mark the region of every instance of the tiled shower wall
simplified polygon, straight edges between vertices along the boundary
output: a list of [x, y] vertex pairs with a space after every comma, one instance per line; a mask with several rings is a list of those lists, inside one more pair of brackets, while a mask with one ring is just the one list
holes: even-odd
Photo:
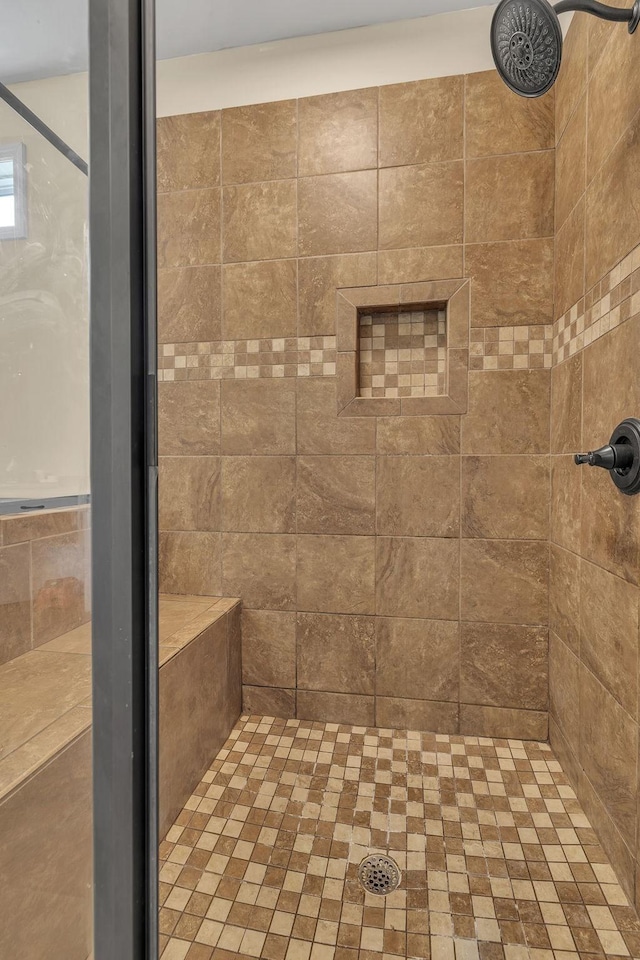
[[638, 616], [640, 569], [640, 498], [628, 498], [617, 492], [605, 471], [574, 467], [570, 453], [603, 445], [620, 419], [640, 415], [640, 381], [637, 360], [640, 337], [640, 185], [637, 178], [640, 159], [640, 45], [623, 27], [576, 14], [568, 35], [562, 70], [557, 87], [556, 308], [555, 348], [560, 362], [552, 371], [552, 468], [550, 654], [551, 740], [628, 893], [633, 897], [638, 857]]
[[[242, 597], [244, 701], [247, 711], [290, 717], [503, 736], [544, 738], [547, 733], [550, 342], [553, 311], [554, 96], [527, 102], [511, 95], [493, 73], [483, 73], [166, 119], [159, 121], [160, 411], [161, 574], [163, 591]], [[339, 418], [336, 414], [335, 363], [336, 288], [466, 277], [473, 282], [468, 414], [461, 416]]]

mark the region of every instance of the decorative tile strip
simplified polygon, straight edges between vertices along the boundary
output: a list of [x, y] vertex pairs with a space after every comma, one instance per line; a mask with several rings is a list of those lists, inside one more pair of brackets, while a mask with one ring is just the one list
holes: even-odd
[[640, 244], [606, 275], [582, 298], [553, 324], [553, 365], [557, 364], [574, 355], [609, 331], [640, 312]]
[[158, 374], [161, 381], [223, 379], [241, 379], [334, 376], [336, 371], [336, 336], [319, 337], [277, 338], [257, 340], [174, 343], [159, 345]]
[[471, 328], [470, 341], [470, 369], [479, 371], [550, 368], [552, 364], [552, 348], [553, 326], [549, 324], [533, 325], [482, 327]]
[[364, 397], [389, 397], [440, 396], [446, 393], [447, 342], [445, 310], [432, 309], [364, 315], [359, 318], [359, 396]]

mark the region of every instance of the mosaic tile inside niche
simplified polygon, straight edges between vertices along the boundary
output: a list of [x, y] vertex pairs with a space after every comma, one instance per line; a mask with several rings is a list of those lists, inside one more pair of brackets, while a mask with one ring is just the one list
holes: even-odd
[[640, 314], [640, 244], [610, 271], [582, 298], [553, 324], [553, 361], [554, 365], [572, 356], [625, 321]]
[[[243, 716], [160, 846], [161, 955], [164, 960], [248, 960], [390, 960], [396, 958], [451, 960], [569, 960], [640, 956], [640, 924], [548, 743], [430, 734]], [[404, 874], [399, 889], [385, 898], [365, 893], [356, 880], [361, 859], [375, 850], [389, 852]]]
[[429, 308], [363, 314], [359, 315], [359, 396], [364, 397], [394, 397], [439, 396], [446, 394], [447, 341], [445, 309]]

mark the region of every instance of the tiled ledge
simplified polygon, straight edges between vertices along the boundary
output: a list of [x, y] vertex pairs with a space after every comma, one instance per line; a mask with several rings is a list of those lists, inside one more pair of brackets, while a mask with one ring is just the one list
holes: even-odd
[[611, 330], [640, 313], [640, 244], [596, 284], [593, 288], [553, 324], [553, 366], [572, 356]]

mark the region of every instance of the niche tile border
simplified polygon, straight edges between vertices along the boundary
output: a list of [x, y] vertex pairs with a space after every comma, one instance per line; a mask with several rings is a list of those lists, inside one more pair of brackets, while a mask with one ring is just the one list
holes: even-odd
[[[468, 404], [469, 337], [470, 319], [470, 280], [458, 279], [402, 284], [341, 289], [337, 291], [336, 334], [337, 351], [336, 364], [337, 410], [339, 416], [371, 417], [445, 415], [466, 413]], [[358, 395], [359, 360], [358, 355], [359, 315], [363, 313], [391, 308], [408, 307], [423, 308], [426, 304], [446, 308], [447, 354], [445, 394], [437, 396], [364, 398]]]

